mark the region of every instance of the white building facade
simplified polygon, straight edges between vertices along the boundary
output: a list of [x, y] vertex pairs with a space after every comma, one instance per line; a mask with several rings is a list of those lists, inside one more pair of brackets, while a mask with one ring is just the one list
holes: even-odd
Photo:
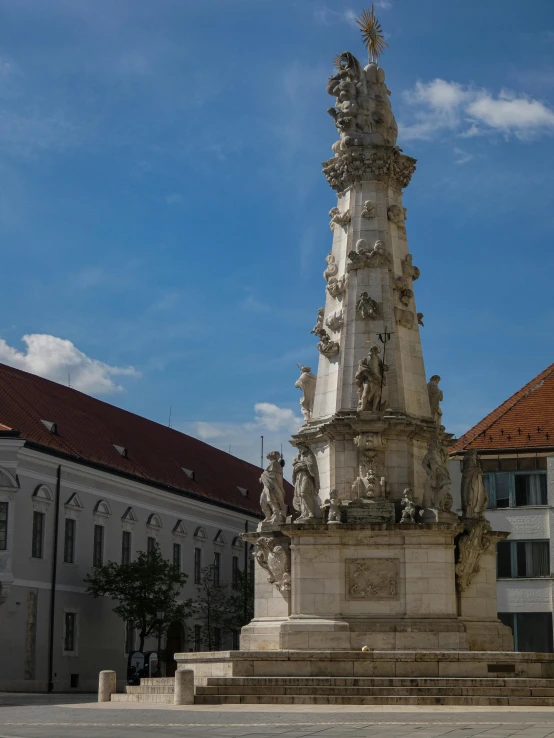
[[[250, 567], [249, 553], [238, 536], [247, 529], [255, 530], [258, 492], [253, 483], [261, 472], [255, 467], [202, 444], [206, 458], [201, 462], [210, 469], [209, 454], [213, 450], [213, 467], [226, 463], [224, 457], [235, 467], [244, 471], [245, 484], [238, 493], [235, 485], [230, 503], [138, 479], [30, 442], [21, 432], [0, 425], [0, 654], [0, 691], [94, 690], [100, 669], [115, 669], [120, 683], [125, 683], [128, 655], [138, 644], [138, 638], [112, 610], [114, 603], [108, 598], [94, 598], [85, 592], [84, 578], [97, 566], [111, 561], [129, 563], [139, 551], [146, 551], [157, 544], [163, 556], [181, 568], [189, 576], [182, 592], [183, 599], [194, 598], [202, 567], [215, 565], [220, 582], [231, 584], [234, 570]], [[198, 649], [190, 623], [172, 623], [161, 647], [168, 650], [167, 671], [172, 674], [172, 653]], [[231, 635], [222, 638], [220, 648], [238, 648], [238, 633], [236, 643]], [[236, 495], [242, 495], [253, 512], [236, 506]], [[157, 650], [157, 638], [148, 639], [146, 650]], [[3, 408], [0, 393], [0, 422]], [[185, 441], [198, 442], [180, 434]], [[189, 466], [194, 467], [194, 459], [189, 457]]]

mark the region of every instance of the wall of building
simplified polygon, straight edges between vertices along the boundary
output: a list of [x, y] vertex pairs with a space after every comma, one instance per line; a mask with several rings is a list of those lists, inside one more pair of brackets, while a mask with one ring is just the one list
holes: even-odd
[[[103, 561], [121, 561], [123, 529], [131, 532], [132, 554], [146, 550], [148, 535], [155, 538], [165, 559], [173, 560], [173, 543], [181, 544], [181, 568], [189, 576], [183, 591], [183, 599], [195, 596], [193, 563], [195, 547], [202, 550], [202, 566], [212, 565], [215, 551], [221, 552], [221, 582], [231, 582], [233, 555], [239, 556], [240, 569], [244, 566], [244, 550], [232, 544], [248, 522], [251, 531], [258, 522], [251, 516], [154, 488], [120, 477], [25, 448], [18, 439], [1, 439], [0, 444], [0, 466], [17, 478], [18, 488], [0, 487], [0, 501], [9, 501], [8, 550], [0, 552], [0, 581], [3, 587], [0, 597], [0, 654], [0, 689], [41, 690], [48, 688], [48, 654], [57, 472], [61, 462], [57, 580], [54, 619], [53, 680], [55, 690], [69, 690], [71, 674], [79, 674], [79, 689], [95, 689], [99, 670], [115, 669], [123, 683], [126, 677], [125, 625], [112, 611], [113, 603], [107, 598], [95, 599], [85, 593], [84, 577], [91, 571], [93, 559], [93, 533], [95, 524], [104, 527]], [[33, 510], [45, 512], [44, 550], [42, 558], [31, 557]], [[74, 654], [64, 653], [64, 624], [66, 611], [77, 613], [77, 640]], [[76, 521], [75, 562], [64, 563], [64, 530], [66, 516]], [[157, 515], [161, 526], [147, 524], [151, 514]], [[146, 648], [156, 650], [157, 639], [151, 639]]]

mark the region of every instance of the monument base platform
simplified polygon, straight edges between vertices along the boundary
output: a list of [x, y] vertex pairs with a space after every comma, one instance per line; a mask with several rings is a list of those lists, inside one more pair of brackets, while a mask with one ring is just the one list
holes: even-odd
[[244, 650], [262, 651], [271, 650], [312, 650], [316, 649], [360, 651], [365, 646], [372, 650], [381, 651], [427, 650], [434, 651], [452, 650], [469, 651], [478, 650], [507, 651], [513, 648], [513, 639], [511, 630], [496, 619], [489, 621], [464, 621], [458, 618], [384, 618], [330, 619], [302, 617], [282, 619], [255, 619], [247, 626], [243, 627], [241, 634], [241, 643]]
[[501, 652], [438, 651], [319, 651], [216, 652], [175, 654], [179, 669], [191, 669], [195, 672], [196, 704], [313, 704], [502, 705], [554, 705], [554, 654]]

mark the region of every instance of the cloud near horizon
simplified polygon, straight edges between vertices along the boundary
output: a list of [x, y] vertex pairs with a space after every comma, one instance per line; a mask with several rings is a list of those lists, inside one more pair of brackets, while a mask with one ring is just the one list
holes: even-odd
[[421, 139], [429, 139], [439, 132], [449, 130], [465, 138], [491, 133], [500, 133], [508, 137], [512, 135], [522, 140], [528, 140], [541, 134], [554, 132], [554, 111], [540, 101], [523, 94], [502, 90], [496, 95], [484, 89], [437, 78], [427, 83], [418, 81], [413, 89], [404, 92], [403, 97], [409, 111], [413, 111], [412, 122], [405, 122], [400, 125], [400, 135], [404, 140]]
[[137, 377], [139, 373], [132, 367], [123, 367], [113, 366], [89, 357], [78, 349], [71, 341], [46, 334], [30, 334], [22, 336], [22, 341], [26, 346], [26, 351], [21, 351], [8, 345], [5, 340], [0, 339], [0, 362], [62, 384], [67, 384], [69, 378], [72, 387], [85, 393], [95, 395], [106, 394], [123, 391], [124, 387], [114, 381], [114, 377], [121, 376]]

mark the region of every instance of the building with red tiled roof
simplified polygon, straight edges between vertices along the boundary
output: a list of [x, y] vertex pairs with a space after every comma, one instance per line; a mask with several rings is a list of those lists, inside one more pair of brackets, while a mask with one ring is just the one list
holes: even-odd
[[[201, 441], [70, 388], [5, 365], [0, 365], [0, 617], [3, 627], [0, 631], [0, 690], [46, 690], [95, 689], [99, 670], [112, 668], [125, 678], [128, 651], [134, 649], [133, 634], [112, 611], [113, 603], [107, 598], [94, 599], [85, 592], [84, 577], [96, 566], [109, 561], [128, 562], [139, 552], [158, 545], [162, 554], [189, 575], [182, 597], [194, 597], [204, 567], [213, 565], [221, 582], [229, 583], [238, 569], [250, 568], [253, 560], [238, 534], [256, 528], [260, 518], [260, 469]], [[172, 623], [167, 637], [168, 671], [172, 669], [172, 652], [205, 646], [188, 638], [183, 623]], [[221, 634], [221, 646], [236, 647], [233, 634]], [[291, 501], [292, 487], [285, 482], [287, 502]]]
[[508, 540], [498, 544], [497, 594], [500, 619], [513, 629], [516, 651], [553, 651], [553, 617], [554, 601], [553, 580], [554, 566], [551, 527], [554, 511], [554, 363], [534, 378], [454, 442], [450, 449], [453, 498], [459, 497], [461, 481], [461, 461], [468, 450], [478, 450], [483, 470], [483, 481], [489, 497], [487, 516], [494, 530], [510, 531]]

